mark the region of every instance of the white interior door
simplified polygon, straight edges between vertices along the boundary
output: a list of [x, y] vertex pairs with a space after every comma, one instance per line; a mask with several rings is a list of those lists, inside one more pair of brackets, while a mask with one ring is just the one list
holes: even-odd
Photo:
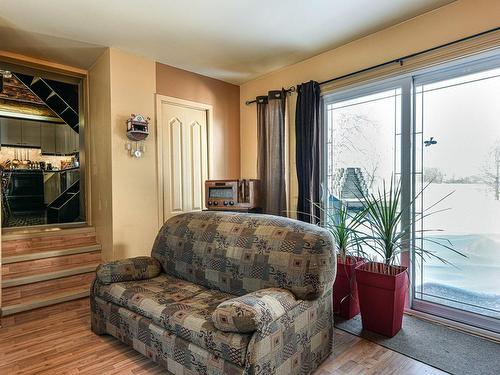
[[207, 110], [189, 107], [172, 103], [161, 102], [160, 106], [161, 146], [160, 152], [163, 180], [161, 184], [163, 196], [163, 222], [172, 216], [183, 212], [198, 211], [202, 209], [204, 200], [204, 182], [207, 178], [208, 164], [207, 135]]

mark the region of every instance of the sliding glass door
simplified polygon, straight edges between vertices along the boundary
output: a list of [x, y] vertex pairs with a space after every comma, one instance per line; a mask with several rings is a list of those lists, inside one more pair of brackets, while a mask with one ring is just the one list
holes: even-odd
[[[417, 244], [448, 260], [451, 264], [444, 264], [435, 258], [424, 259], [415, 256], [414, 289], [414, 308], [443, 316], [484, 328], [500, 332], [500, 107], [500, 69], [494, 60], [421, 75], [414, 78], [415, 102], [416, 176], [417, 191], [424, 187], [424, 191], [416, 203], [416, 215], [424, 218], [418, 222], [418, 229], [423, 235], [416, 238]], [[457, 254], [446, 247], [452, 248], [464, 255]]]
[[[358, 188], [367, 193], [376, 192], [383, 182], [394, 178], [402, 187], [402, 207], [413, 207], [404, 211], [404, 226], [413, 221], [411, 234], [406, 240], [411, 251], [400, 261], [409, 267], [411, 276], [410, 308], [437, 315], [495, 332], [500, 332], [500, 56], [492, 53], [487, 57], [459, 61], [385, 81], [363, 85], [323, 96], [325, 130], [324, 185], [328, 191], [326, 203], [330, 209], [344, 203], [353, 214], [360, 209]], [[433, 256], [426, 256], [416, 250], [422, 248]]]
[[[353, 217], [362, 207], [360, 196], [377, 192], [384, 183], [389, 184], [393, 178], [399, 181], [401, 165], [402, 124], [410, 119], [409, 111], [405, 111], [403, 103], [410, 99], [410, 87], [405, 81], [395, 80], [356, 89], [328, 96], [325, 101], [324, 113], [325, 115], [327, 140], [326, 144], [327, 156], [325, 164], [328, 196], [327, 205], [332, 218], [339, 213], [338, 207], [342, 205], [348, 209], [349, 216]], [[376, 253], [368, 248], [363, 250], [376, 261]], [[360, 227], [361, 232], [365, 227]]]

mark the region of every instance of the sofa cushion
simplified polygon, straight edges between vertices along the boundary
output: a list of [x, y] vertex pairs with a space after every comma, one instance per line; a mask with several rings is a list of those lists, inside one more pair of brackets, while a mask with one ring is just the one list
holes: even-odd
[[126, 308], [150, 319], [157, 325], [164, 327], [178, 336], [201, 347], [222, 358], [240, 366], [244, 365], [247, 347], [251, 337], [249, 334], [229, 333], [218, 330], [214, 325], [211, 319], [211, 314], [220, 303], [236, 296], [213, 290], [209, 290], [201, 286], [163, 274], [153, 279], [115, 283], [107, 285], [96, 283], [94, 289], [94, 294], [105, 300]]
[[218, 305], [212, 314], [212, 319], [216, 328], [226, 332], [253, 332], [283, 315], [290, 310], [300, 302], [291, 292], [285, 289], [275, 288], [264, 289], [225, 301]]
[[104, 284], [108, 284], [116, 282], [142, 280], [152, 278], [158, 276], [161, 271], [161, 265], [155, 258], [144, 256], [131, 258], [114, 261], [99, 265], [96, 271], [96, 275], [100, 282]]
[[150, 318], [155, 314], [159, 314], [167, 304], [184, 300], [193, 296], [205, 289], [204, 287], [182, 280], [161, 273], [159, 276], [151, 279], [131, 281], [108, 284], [97, 283], [96, 286], [95, 294], [105, 300], [127, 308], [142, 315]]
[[220, 212], [196, 212], [177, 215], [169, 219], [164, 225], [157, 236], [151, 255], [160, 261], [165, 273], [208, 287], [239, 296], [269, 287], [278, 287], [290, 290], [299, 298], [309, 300], [316, 299], [332, 286], [336, 270], [333, 236], [328, 231], [317, 226], [286, 218], [268, 215]]

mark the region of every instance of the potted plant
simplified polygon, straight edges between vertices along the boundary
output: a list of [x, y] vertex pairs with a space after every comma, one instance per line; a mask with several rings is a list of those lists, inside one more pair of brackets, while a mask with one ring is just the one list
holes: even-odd
[[[404, 309], [408, 288], [408, 278], [407, 267], [399, 264], [402, 255], [408, 251], [409, 245], [409, 231], [415, 221], [422, 219], [421, 217], [406, 223], [402, 222], [404, 215], [411, 208], [413, 201], [406, 207], [401, 207], [401, 189], [400, 184], [394, 184], [392, 178], [388, 189], [384, 180], [382, 190], [374, 194], [363, 193], [360, 189], [360, 200], [364, 208], [363, 224], [370, 232], [361, 237], [362, 244], [375, 252], [378, 256], [382, 258], [383, 262], [367, 262], [357, 266], [355, 272], [358, 289], [361, 317], [363, 328], [392, 338], [401, 328]], [[415, 245], [413, 251], [428, 256], [433, 256], [447, 264], [446, 260]], [[461, 255], [466, 256], [444, 244], [440, 245]], [[415, 199], [421, 194], [422, 190]]]
[[326, 210], [317, 205], [323, 212], [323, 221], [322, 226], [329, 230], [334, 237], [337, 255], [337, 271], [333, 289], [333, 309], [335, 314], [345, 319], [350, 319], [359, 314], [359, 309], [358, 294], [355, 275], [355, 268], [364, 262], [358, 236], [358, 228], [362, 222], [363, 211], [359, 211], [353, 215], [350, 214], [347, 206], [341, 202], [336, 203], [338, 204]]

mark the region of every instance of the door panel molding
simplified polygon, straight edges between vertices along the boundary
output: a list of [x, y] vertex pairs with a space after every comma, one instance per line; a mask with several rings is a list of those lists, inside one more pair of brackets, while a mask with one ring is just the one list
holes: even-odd
[[201, 166], [206, 164], [206, 157], [207, 153], [205, 139], [202, 135], [204, 131], [206, 132], [205, 126], [196, 121], [195, 121], [190, 124], [191, 162], [191, 187], [193, 210], [202, 210], [204, 193], [202, 188], [204, 184], [204, 180], [207, 178], [205, 171]]
[[[201, 110], [206, 112], [206, 127], [207, 137], [200, 137], [200, 132], [197, 138], [201, 140], [198, 145], [203, 163], [208, 166], [204, 174], [203, 168], [199, 171], [191, 172], [191, 181], [190, 192], [193, 204], [193, 209], [202, 209], [203, 205], [203, 201], [198, 201], [193, 197], [199, 193], [196, 191], [194, 181], [209, 179], [213, 172], [214, 165], [213, 154], [213, 106], [208, 104], [191, 101], [162, 95], [156, 94], [156, 120], [157, 142], [157, 170], [158, 204], [158, 229], [164, 224], [165, 213], [166, 197], [164, 191], [165, 186], [164, 177], [169, 174], [172, 165], [164, 165], [165, 147], [171, 146], [165, 143], [165, 126], [168, 120], [162, 110], [162, 106], [166, 104], [191, 109]], [[187, 156], [187, 164], [182, 165], [181, 172], [190, 163], [194, 163], [195, 152], [193, 147], [195, 140], [195, 126], [199, 126], [198, 132], [202, 131], [203, 126], [198, 123], [194, 122], [189, 125], [188, 129], [184, 128], [183, 131], [189, 131], [188, 138], [191, 146], [189, 155], [184, 155], [186, 150], [181, 150], [181, 155]], [[202, 182], [201, 189], [201, 196], [204, 196], [204, 186]], [[171, 188], [172, 180], [167, 184], [167, 188]], [[186, 187], [182, 185], [182, 198]], [[195, 177], [195, 172], [199, 175]]]
[[169, 148], [168, 152], [170, 153], [170, 175], [171, 177], [169, 182], [170, 188], [170, 205], [169, 207], [171, 212], [181, 212], [183, 209], [183, 202], [184, 204], [183, 194], [184, 188], [182, 174], [184, 169], [183, 162], [182, 122], [176, 117], [169, 121]]

